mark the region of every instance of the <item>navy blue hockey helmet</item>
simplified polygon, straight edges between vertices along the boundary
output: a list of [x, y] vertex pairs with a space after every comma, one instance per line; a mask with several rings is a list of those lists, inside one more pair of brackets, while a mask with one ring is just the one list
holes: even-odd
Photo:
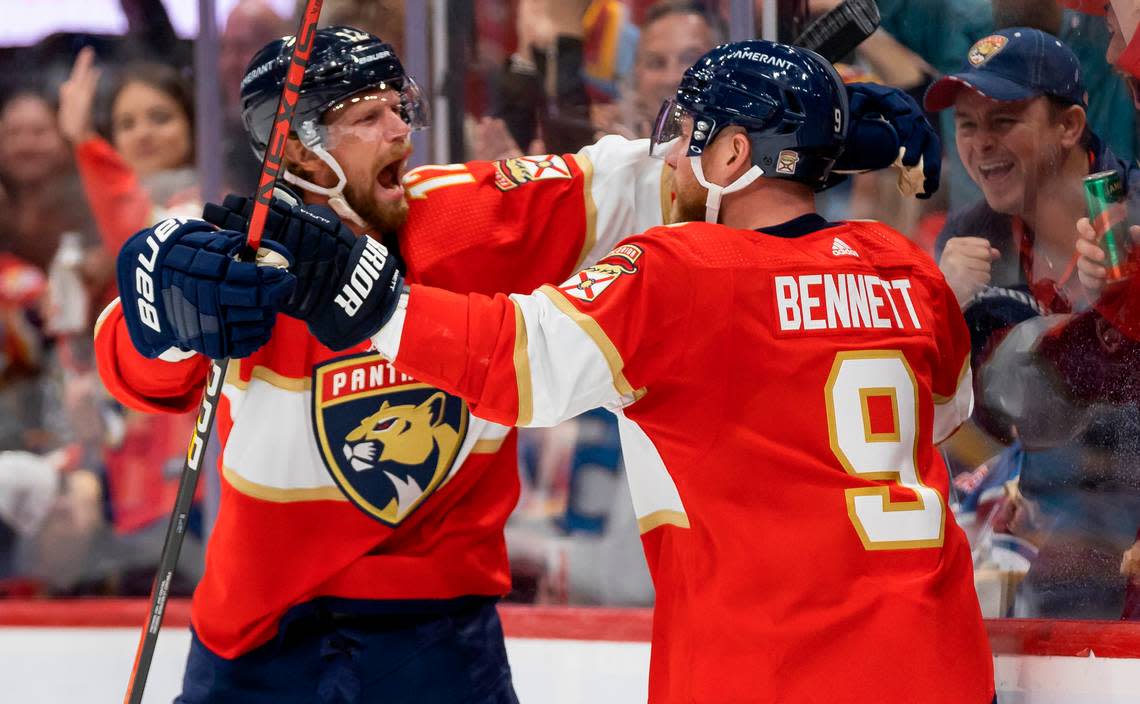
[[[401, 116], [413, 130], [429, 125], [427, 102], [413, 78], [406, 73], [392, 46], [370, 33], [346, 26], [330, 26], [315, 31], [312, 48], [299, 93], [293, 125], [301, 143], [328, 165], [339, 181], [331, 188], [318, 185], [286, 170], [282, 179], [307, 191], [326, 196], [330, 206], [339, 216], [361, 225], [365, 224], [343, 196], [347, 180], [342, 168], [326, 147], [328, 134], [322, 120], [327, 111], [365, 91], [390, 89], [399, 93]], [[290, 50], [295, 38], [288, 36], [270, 42], [253, 57], [242, 80], [240, 93], [243, 121], [255, 152], [260, 159], [264, 154], [271, 133], [278, 104], [291, 60]]]
[[[317, 30], [299, 94], [293, 126], [307, 146], [317, 138], [322, 116], [330, 108], [354, 94], [369, 90], [390, 88], [400, 93], [404, 120], [414, 129], [426, 127], [429, 121], [427, 102], [415, 81], [405, 71], [393, 47], [370, 33], [346, 26], [331, 26]], [[290, 62], [290, 50], [295, 38], [288, 36], [270, 42], [255, 55], [247, 67], [240, 89], [242, 118], [253, 147], [259, 155], [264, 153], [272, 128], [276, 111]]]
[[712, 49], [685, 72], [675, 97], [665, 102], [657, 118], [651, 144], [654, 155], [663, 156], [673, 140], [682, 137], [686, 117], [693, 120], [686, 155], [698, 158], [724, 127], [734, 125], [745, 128], [752, 145], [752, 161], [764, 177], [788, 179], [822, 189], [833, 166], [842, 151], [848, 127], [848, 105], [846, 89], [834, 67], [822, 57], [807, 49], [761, 40], [751, 40], [725, 44]]

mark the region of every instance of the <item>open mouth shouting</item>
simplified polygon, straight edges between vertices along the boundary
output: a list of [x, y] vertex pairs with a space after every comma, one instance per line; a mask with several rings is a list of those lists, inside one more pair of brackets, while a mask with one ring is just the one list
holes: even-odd
[[386, 201], [398, 201], [404, 199], [404, 189], [402, 183], [408, 153], [402, 152], [391, 161], [379, 169], [375, 180], [377, 185], [376, 191], [379, 199]]

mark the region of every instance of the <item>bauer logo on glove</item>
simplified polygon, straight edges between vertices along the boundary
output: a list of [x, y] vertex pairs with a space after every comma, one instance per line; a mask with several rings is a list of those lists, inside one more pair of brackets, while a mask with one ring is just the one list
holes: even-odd
[[170, 348], [201, 353], [215, 359], [246, 356], [268, 342], [279, 306], [293, 290], [296, 280], [284, 267], [292, 264], [287, 249], [268, 241], [259, 253], [257, 263], [238, 260], [246, 242], [244, 234], [218, 229], [201, 220], [170, 219], [136, 233], [124, 245], [118, 256], [118, 284], [124, 315], [132, 343], [145, 357], [157, 358]]
[[145, 237], [145, 242], [150, 254], [139, 253], [137, 257], [138, 265], [135, 270], [135, 284], [137, 296], [136, 300], [140, 319], [144, 324], [159, 333], [163, 333], [155, 304], [155, 289], [153, 276], [161, 244], [179, 227], [187, 222], [181, 219], [168, 219], [155, 226]]

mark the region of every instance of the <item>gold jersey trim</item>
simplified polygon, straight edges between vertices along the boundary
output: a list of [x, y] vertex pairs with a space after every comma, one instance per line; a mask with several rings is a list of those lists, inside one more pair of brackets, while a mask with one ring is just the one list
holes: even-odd
[[950, 402], [955, 398], [968, 371], [970, 358], [969, 353], [967, 353], [957, 377], [955, 388], [949, 396], [945, 396], [932, 392], [932, 396], [933, 400], [936, 405], [943, 405]]
[[544, 285], [537, 290], [546, 295], [559, 310], [577, 323], [603, 354], [611, 373], [615, 389], [623, 397], [641, 398], [639, 394], [626, 379], [623, 372], [624, 363], [617, 349], [596, 320], [580, 311], [553, 287], [549, 285]]
[[257, 379], [265, 382], [277, 388], [288, 391], [301, 392], [310, 390], [312, 383], [309, 377], [300, 378], [284, 376], [263, 366], [255, 366], [251, 371], [249, 382], [240, 378], [240, 364], [231, 364], [228, 368], [225, 384], [243, 391], [247, 390], [252, 380]]
[[499, 451], [506, 440], [507, 436], [497, 438], [482, 439], [475, 442], [471, 451], [472, 454], [493, 454]]
[[659, 510], [638, 518], [638, 526], [640, 534], [644, 534], [659, 527], [666, 525], [671, 525], [686, 529], [690, 529], [690, 524], [686, 514], [680, 511], [668, 509]]
[[513, 362], [517, 384], [518, 404], [517, 426], [524, 426], [529, 425], [533, 418], [533, 391], [528, 352], [528, 339], [525, 321], [521, 309], [518, 304], [512, 301], [515, 315], [515, 339], [513, 357]]
[[585, 230], [581, 252], [574, 267], [575, 271], [583, 267], [586, 258], [595, 246], [597, 239], [597, 207], [592, 194], [592, 185], [594, 170], [592, 162], [586, 155], [576, 154], [572, 158], [582, 171], [583, 185], [583, 199], [585, 219]]
[[347, 502], [349, 500], [337, 486], [289, 489], [268, 486], [251, 481], [242, 476], [233, 469], [227, 466], [223, 466], [223, 476], [230, 485], [240, 493], [260, 500], [277, 503], [287, 503], [326, 500]]

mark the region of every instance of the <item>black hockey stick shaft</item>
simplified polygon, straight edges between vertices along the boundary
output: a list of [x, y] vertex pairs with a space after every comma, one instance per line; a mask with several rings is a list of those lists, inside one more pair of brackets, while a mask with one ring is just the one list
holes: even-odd
[[[189, 515], [198, 484], [201, 465], [216, 416], [221, 391], [230, 361], [223, 358], [212, 365], [181, 475], [173, 512], [167, 530], [154, 583], [152, 587], [146, 621], [143, 625], [125, 698], [125, 704], [140, 704], [142, 699], [176, 567], [189, 522]], [[263, 161], [260, 179], [247, 237], [247, 256], [253, 259], [260, 242], [274, 186], [282, 168], [285, 145], [291, 128], [303, 76], [310, 54], [323, 0], [307, 0], [292, 49], [291, 61], [276, 114], [273, 128]]]
[[846, 0], [839, 5], [814, 20], [807, 26], [793, 44], [815, 51], [831, 62], [840, 61], [872, 34], [879, 26], [881, 19], [875, 0]]

